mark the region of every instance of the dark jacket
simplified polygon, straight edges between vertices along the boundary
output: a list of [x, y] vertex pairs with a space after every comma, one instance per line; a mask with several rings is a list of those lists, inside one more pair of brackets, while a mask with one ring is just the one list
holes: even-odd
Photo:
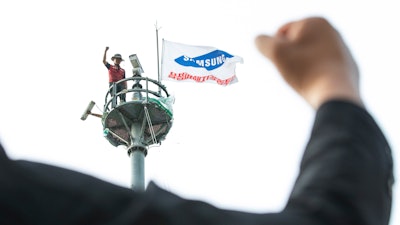
[[234, 211], [221, 209], [204, 202], [184, 199], [159, 187], [151, 182], [144, 193], [136, 193], [129, 189], [114, 185], [84, 174], [49, 165], [27, 161], [15, 161], [8, 159], [2, 147], [0, 152], [0, 225], [15, 224], [22, 225], [27, 224], [50, 225], [101, 224], [200, 225], [251, 225], [255, 224], [272, 225], [386, 225], [389, 221], [391, 208], [393, 176], [393, 166], [390, 147], [381, 131], [367, 111], [353, 104], [340, 101], [330, 101], [319, 108], [316, 114], [314, 126], [300, 165], [300, 171], [285, 209], [281, 212], [260, 214]]

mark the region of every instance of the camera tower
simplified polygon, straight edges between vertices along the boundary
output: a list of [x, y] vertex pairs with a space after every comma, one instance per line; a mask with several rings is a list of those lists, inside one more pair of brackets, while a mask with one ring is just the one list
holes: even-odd
[[[100, 118], [103, 126], [104, 137], [115, 147], [122, 146], [126, 146], [127, 152], [131, 159], [132, 171], [132, 181], [131, 186], [134, 191], [145, 191], [145, 185], [144, 171], [145, 159], [150, 145], [159, 145], [164, 140], [170, 129], [173, 121], [172, 106], [174, 100], [167, 91], [165, 86], [161, 84], [159, 75], [158, 81], [146, 77], [142, 77], [143, 69], [136, 54], [128, 56], [133, 67], [133, 76], [119, 81], [109, 88], [105, 97], [104, 109], [102, 114], [91, 113], [96, 102], [91, 101], [80, 119], [85, 120], [89, 114]], [[118, 93], [116, 86], [121, 83], [126, 84], [126, 88]], [[126, 95], [127, 102], [118, 101], [120, 95]], [[158, 50], [158, 35], [157, 37], [157, 52]]]

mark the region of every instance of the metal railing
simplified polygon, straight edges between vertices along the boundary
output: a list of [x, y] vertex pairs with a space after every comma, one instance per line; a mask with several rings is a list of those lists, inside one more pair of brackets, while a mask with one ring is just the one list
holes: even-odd
[[[164, 98], [169, 97], [169, 94], [164, 85], [157, 81], [146, 77], [136, 76], [126, 78], [114, 83], [109, 88], [105, 97], [104, 112], [108, 112], [117, 106], [117, 100], [121, 95], [125, 94], [132, 93], [132, 95], [137, 94], [140, 96], [146, 96], [146, 99], [149, 99], [149, 94], [151, 98], [152, 97]], [[126, 86], [127, 88], [117, 93], [117, 85], [126, 82]], [[159, 90], [157, 91], [153, 91], [153, 87]], [[130, 83], [132, 88], [128, 88], [129, 84]]]

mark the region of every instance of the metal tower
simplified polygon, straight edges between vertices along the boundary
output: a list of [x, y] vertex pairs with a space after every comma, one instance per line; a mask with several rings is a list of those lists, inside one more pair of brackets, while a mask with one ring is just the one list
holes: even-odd
[[[144, 165], [149, 146], [154, 145], [159, 145], [166, 137], [172, 125], [173, 120], [172, 105], [174, 101], [173, 97], [167, 92], [166, 87], [158, 81], [145, 77], [140, 76], [143, 71], [136, 54], [129, 56], [133, 69], [133, 76], [119, 81], [109, 88], [105, 97], [104, 109], [102, 115], [93, 113], [91, 111], [95, 104], [92, 100], [81, 117], [84, 121], [89, 114], [100, 118], [103, 126], [104, 137], [115, 147], [122, 145], [126, 146], [129, 155], [131, 159], [132, 169], [132, 189], [136, 191], [145, 191]], [[116, 84], [123, 82], [127, 84], [127, 88], [117, 94], [116, 90]], [[119, 95], [126, 95], [127, 102], [118, 102]]]

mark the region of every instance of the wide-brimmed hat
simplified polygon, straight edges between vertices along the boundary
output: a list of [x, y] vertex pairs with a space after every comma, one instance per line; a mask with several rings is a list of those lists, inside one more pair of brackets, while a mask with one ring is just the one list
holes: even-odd
[[112, 59], [110, 60], [115, 60], [113, 59], [118, 58], [122, 60], [123, 62], [124, 60], [122, 58], [121, 54], [116, 54], [110, 58]]

